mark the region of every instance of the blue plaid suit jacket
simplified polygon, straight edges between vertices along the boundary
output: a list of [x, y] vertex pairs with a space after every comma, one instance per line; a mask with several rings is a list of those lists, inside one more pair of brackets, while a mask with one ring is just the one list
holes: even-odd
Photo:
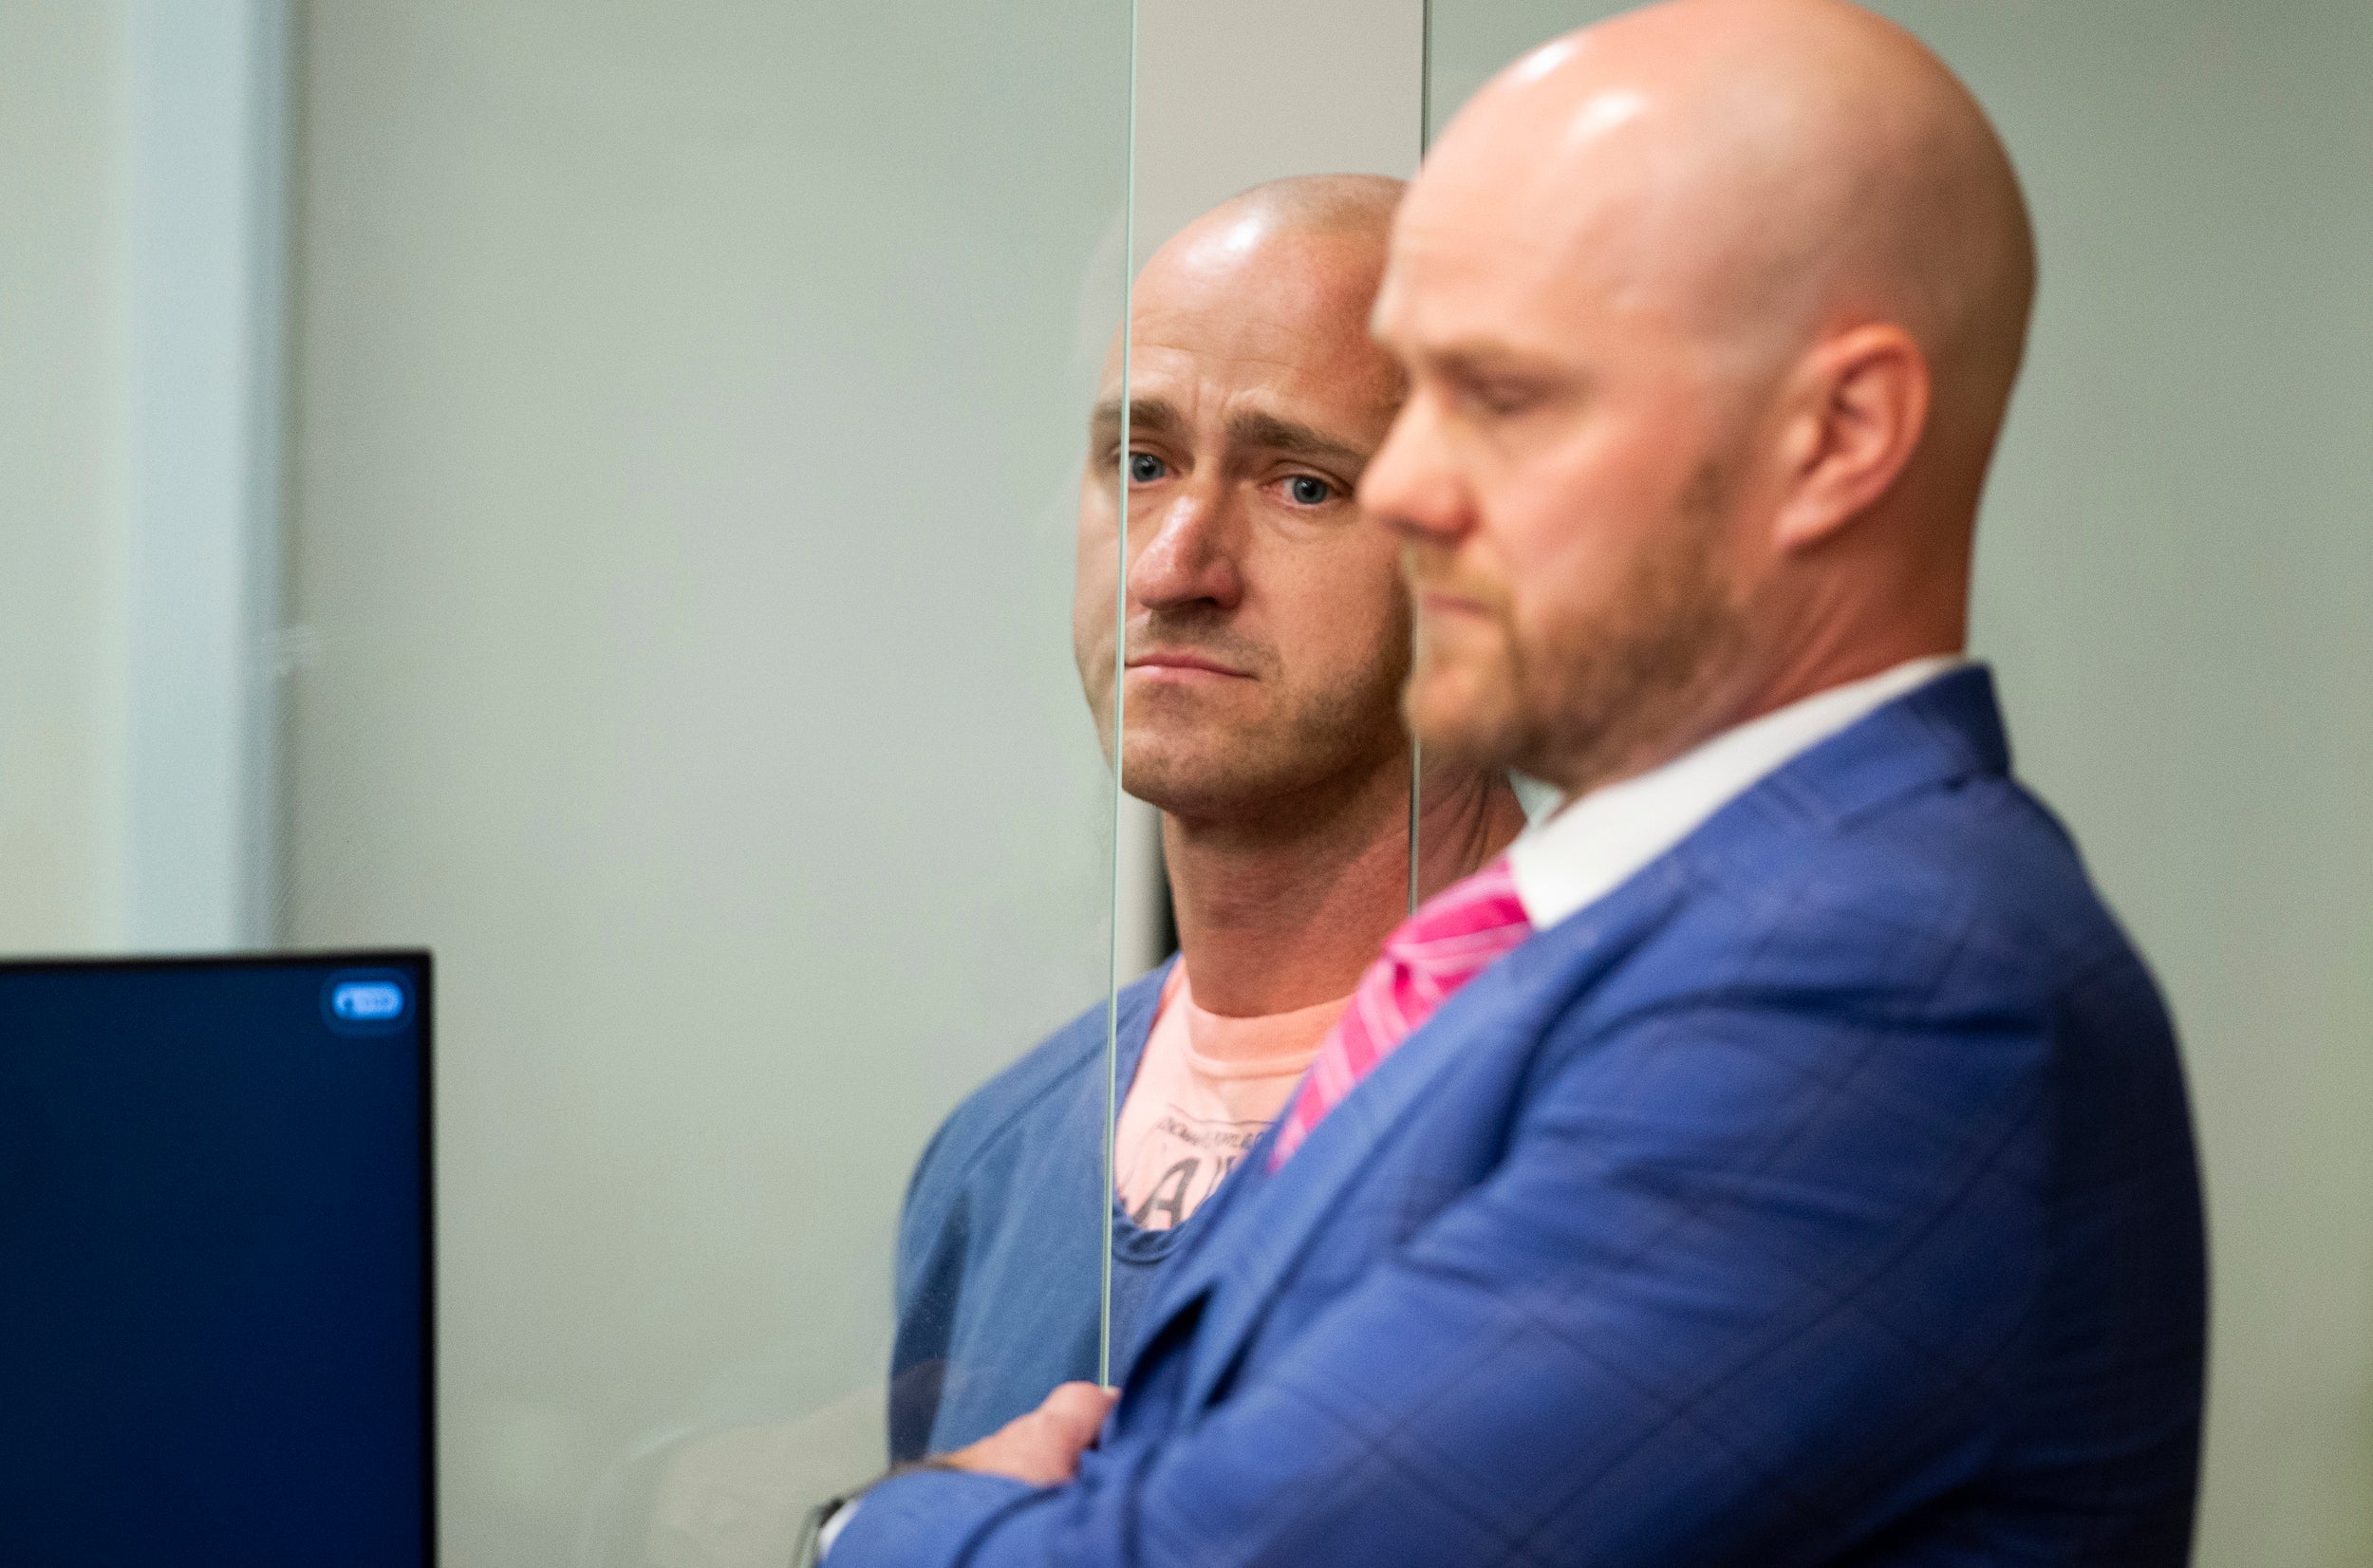
[[2204, 1254], [2196, 1170], [2176, 1045], [2154, 984], [2047, 811], [2012, 781], [1989, 675], [1970, 667], [1892, 703], [1769, 776], [1613, 894], [1529, 941], [1469, 985], [1373, 1072], [1276, 1175], [1249, 1157], [1168, 1268], [1102, 1441], [1071, 1484], [1038, 1490], [995, 1477], [923, 1472], [877, 1487], [831, 1551], [831, 1565], [1416, 1565], [2182, 1564], [2192, 1530], [2204, 1340]]

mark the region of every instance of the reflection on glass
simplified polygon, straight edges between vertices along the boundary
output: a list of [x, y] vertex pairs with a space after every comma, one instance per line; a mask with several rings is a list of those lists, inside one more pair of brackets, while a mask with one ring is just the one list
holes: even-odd
[[[1102, 1154], [1095, 1191], [1099, 1211], [1096, 1385], [1113, 1385], [1115, 1246], [1119, 1237], [1116, 1196], [1122, 1085], [1119, 1046], [1122, 972], [1119, 939], [1124, 881], [1120, 850], [1129, 784], [1117, 738], [1125, 729], [1129, 628], [1130, 514], [1137, 463], [1133, 439], [1133, 375], [1136, 231], [1139, 218], [1138, 157], [1141, 3], [1130, 0], [1130, 159], [1124, 234], [1131, 271], [1117, 338], [1119, 395], [1112, 394], [1110, 375], [1101, 378], [1089, 433], [1089, 467], [1083, 480], [1081, 544], [1087, 539], [1088, 499], [1108, 486], [1112, 496], [1113, 548], [1104, 578], [1113, 588], [1104, 622], [1112, 631], [1098, 662], [1093, 628], [1081, 627], [1080, 617], [1093, 614], [1096, 601], [1089, 576], [1104, 566], [1084, 547], [1076, 569], [1074, 636], [1092, 711], [1103, 719], [1098, 736], [1112, 775], [1113, 870], [1111, 927], [1113, 939], [1107, 979], [1103, 1062], [1104, 1097], [1099, 1123]], [[1161, 893], [1171, 907], [1165, 929], [1176, 938], [1176, 904], [1165, 858]], [[1095, 700], [1094, 681], [1098, 673], [1110, 676], [1103, 703]]]

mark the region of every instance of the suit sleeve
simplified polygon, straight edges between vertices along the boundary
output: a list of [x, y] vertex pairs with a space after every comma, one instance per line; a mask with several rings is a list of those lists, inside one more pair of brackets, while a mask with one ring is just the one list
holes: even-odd
[[2046, 1021], [2007, 1008], [1942, 1017], [1907, 999], [1780, 994], [1697, 995], [1596, 1034], [1547, 1040], [1502, 1164], [1372, 1266], [1190, 1423], [1134, 1420], [1127, 1403], [1074, 1484], [1032, 1494], [977, 1477], [935, 1476], [886, 1486], [833, 1552], [834, 1568], [879, 1564], [1096, 1565], [1558, 1563], [1812, 1564], [1974, 1473], [2032, 1314], [2049, 1107]]

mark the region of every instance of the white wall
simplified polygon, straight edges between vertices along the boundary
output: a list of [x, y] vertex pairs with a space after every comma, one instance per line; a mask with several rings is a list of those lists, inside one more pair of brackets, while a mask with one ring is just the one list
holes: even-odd
[[271, 639], [277, 558], [278, 307], [282, 65], [279, 0], [133, 0], [127, 5], [44, 3], [0, 9], [0, 951], [120, 948], [186, 951], [260, 945], [271, 936], [267, 898], [274, 848]]
[[2209, 1437], [2197, 1561], [2211, 1568], [2361, 1568], [2373, 1563], [2373, 10], [2355, 0], [1970, 8], [1930, 1], [1898, 11], [1964, 71], [1999, 116], [2036, 206], [2045, 259], [2032, 353], [1991, 493], [1980, 557], [1975, 640], [2001, 668], [2021, 769], [2065, 814], [2169, 993], [2186, 1052], [2206, 1170], [2214, 1283]]
[[287, 38], [285, 0], [134, 0], [129, 32], [129, 475], [125, 571], [125, 940], [137, 949], [189, 951], [268, 946], [276, 933], [278, 690], [272, 650], [279, 608]]
[[117, 943], [122, 930], [123, 556], [127, 471], [125, 232], [128, 207], [127, 7], [84, 0], [0, 6], [0, 951], [86, 949]]
[[[291, 566], [290, 933], [302, 943], [425, 943], [438, 956], [445, 1560], [514, 1568], [568, 1561], [592, 1511], [595, 1558], [640, 1562], [637, 1447], [745, 1422], [774, 1494], [805, 1501], [881, 1441], [891, 1231], [908, 1167], [943, 1111], [1049, 1027], [1104, 999], [1110, 793], [1068, 647], [1074, 518], [1093, 367], [1117, 319], [1124, 162], [1126, 12], [1093, 0], [975, 9], [909, 0], [849, 7], [392, 0], [308, 8], [301, 26]], [[849, 1445], [805, 1444], [822, 1419]]]
[[[2065, 817], [2168, 991], [2184, 1044], [2206, 1167], [2214, 1285], [2209, 1430], [2197, 1559], [2206, 1568], [2361, 1568], [2373, 1563], [2373, 10], [2359, 0], [2120, 0], [2077, 6], [2036, 0], [1897, 0], [1885, 6], [1962, 72], [1996, 119], [2025, 178], [2041, 233], [2042, 285], [2031, 347], [1982, 522], [1973, 644], [2000, 673], [2019, 769]], [[1524, 48], [1616, 8], [1560, 0], [1434, 0], [1438, 116]]]
[[1262, 180], [1299, 174], [1377, 173], [1405, 177], [1414, 171], [1420, 150], [1424, 7], [1415, 0], [1137, 0], [1138, 47], [1135, 238], [1139, 265], [1171, 234], [1227, 196]]

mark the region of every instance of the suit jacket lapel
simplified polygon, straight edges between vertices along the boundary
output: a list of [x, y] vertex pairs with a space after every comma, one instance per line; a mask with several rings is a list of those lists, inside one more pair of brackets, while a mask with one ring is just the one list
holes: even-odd
[[1612, 964], [1655, 924], [1678, 895], [1682, 879], [1666, 866], [1549, 931], [1538, 935], [1478, 976], [1377, 1066], [1322, 1121], [1276, 1174], [1266, 1172], [1267, 1138], [1246, 1154], [1250, 1181], [1186, 1263], [1148, 1321], [1159, 1326], [1206, 1292], [1212, 1295], [1194, 1337], [1185, 1396], [1188, 1410], [1205, 1403], [1270, 1299], [1279, 1279], [1310, 1243], [1380, 1141], [1426, 1100], [1428, 1090], [1457, 1064], [1531, 1047], [1541, 1036], [1543, 1020]]

